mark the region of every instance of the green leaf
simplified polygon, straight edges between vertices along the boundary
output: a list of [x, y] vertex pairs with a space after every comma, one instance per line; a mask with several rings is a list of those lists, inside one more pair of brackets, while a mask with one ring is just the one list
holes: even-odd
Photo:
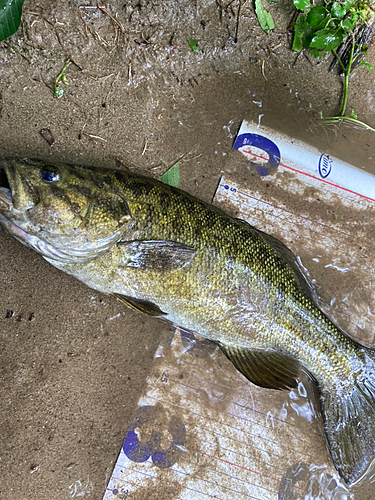
[[314, 48], [309, 47], [309, 52], [313, 57], [318, 58], [322, 60], [324, 59], [327, 53], [326, 51], [322, 51]]
[[54, 97], [60, 98], [64, 95], [66, 91], [62, 87], [56, 86], [55, 85], [54, 92]]
[[326, 28], [316, 32], [310, 44], [310, 47], [320, 50], [330, 51], [334, 49], [340, 45], [345, 37], [345, 33], [340, 31], [335, 33], [331, 29]]
[[310, 29], [302, 31], [296, 30], [295, 29], [292, 47], [293, 52], [294, 51], [300, 51], [304, 47], [308, 48], [314, 35], [314, 32]]
[[311, 43], [312, 40], [315, 33], [312, 29], [307, 29], [309, 30], [305, 30], [303, 34], [303, 43], [304, 47], [310, 47]]
[[24, 0], [0, 0], [0, 42], [8, 38], [14, 34], [18, 29], [21, 23], [22, 7]]
[[326, 24], [328, 11], [325, 7], [321, 5], [317, 5], [311, 9], [307, 15], [307, 21], [309, 25], [315, 28], [321, 29]]
[[346, 7], [338, 2], [334, 2], [332, 5], [331, 10], [331, 15], [336, 18], [341, 19], [343, 18], [347, 11]]
[[292, 50], [296, 51], [300, 51], [304, 47], [309, 47], [314, 34], [314, 32], [307, 21], [307, 14], [300, 14], [297, 18], [294, 27], [294, 35], [292, 47]]
[[372, 16], [371, 11], [369, 8], [364, 8], [356, 10], [357, 16], [359, 18], [364, 22], [368, 21], [371, 17]]
[[321, 58], [321, 54], [320, 50], [312, 48], [311, 49], [310, 47], [309, 52], [312, 56], [317, 58]]
[[352, 109], [350, 114], [349, 116], [355, 119], [357, 119], [357, 116], [355, 112], [354, 113], [354, 109]]
[[348, 18], [347, 18], [343, 21], [341, 23], [342, 28], [346, 31], [350, 32], [353, 31], [356, 25], [356, 20], [350, 18], [350, 17]]
[[295, 30], [294, 33], [293, 41], [292, 46], [292, 50], [295, 51], [299, 52], [302, 50], [303, 46], [303, 40], [302, 42], [303, 37], [303, 33], [299, 31]]
[[260, 0], [255, 0], [255, 12], [261, 27], [267, 34], [275, 27], [274, 22], [271, 15], [263, 8], [262, 1]]
[[306, 14], [299, 14], [294, 25], [295, 30], [302, 31], [310, 28], [309, 24], [307, 22], [307, 18]]
[[365, 61], [361, 60], [359, 64], [364, 66], [367, 67], [368, 71], [371, 72], [372, 70], [372, 65], [367, 61]]
[[188, 42], [194, 53], [194, 54], [198, 54], [199, 53], [199, 49], [197, 40], [193, 39], [190, 39]]
[[179, 187], [179, 182], [180, 178], [179, 173], [179, 164], [177, 163], [169, 169], [161, 176], [159, 180], [166, 184], [167, 184], [174, 187]]
[[304, 11], [310, 6], [310, 0], [293, 0], [293, 3], [295, 7], [299, 10]]
[[354, 7], [354, 4], [352, 2], [348, 1], [343, 1], [345, 2], [341, 2], [341, 5], [344, 9], [345, 7], [345, 13], [349, 11], [350, 9]]

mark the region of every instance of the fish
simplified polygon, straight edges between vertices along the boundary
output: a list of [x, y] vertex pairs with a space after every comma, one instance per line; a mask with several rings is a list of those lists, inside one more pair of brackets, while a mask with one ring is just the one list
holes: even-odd
[[154, 179], [123, 170], [53, 163], [30, 159], [2, 159], [0, 163], [0, 225], [21, 243], [41, 254], [49, 263], [102, 293], [115, 297], [132, 309], [200, 334], [215, 343], [240, 372], [252, 383], [268, 389], [281, 390], [295, 387], [302, 371], [307, 372], [317, 385], [324, 428], [333, 463], [342, 479], [349, 485], [359, 479], [375, 456], [375, 351], [362, 346], [336, 326], [318, 307], [314, 291], [303, 274], [294, 255], [283, 243], [243, 221], [235, 218], [181, 190]]

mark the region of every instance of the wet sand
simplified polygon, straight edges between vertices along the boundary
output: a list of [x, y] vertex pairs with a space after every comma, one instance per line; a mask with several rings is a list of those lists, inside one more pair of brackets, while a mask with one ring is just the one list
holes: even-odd
[[[328, 71], [329, 61], [321, 62], [292, 53], [287, 28], [293, 11], [285, 1], [278, 12], [272, 7], [277, 27], [268, 38], [257, 24], [251, 3], [244, 4], [238, 24], [238, 5], [234, 3], [226, 9], [208, 0], [200, 2], [112, 2], [107, 13], [97, 8], [77, 8], [68, 2], [26, 0], [23, 30], [0, 47], [0, 156], [38, 157], [47, 160], [125, 168], [127, 163], [156, 177], [181, 158], [181, 188], [210, 202], [223, 171], [241, 182], [249, 179], [246, 163], [232, 157], [233, 138], [244, 117], [274, 127], [375, 174], [373, 158], [375, 140], [371, 133], [350, 128], [328, 129], [315, 124], [319, 111], [334, 115], [339, 109], [342, 84], [337, 74]], [[100, 500], [146, 380], [156, 348], [168, 332], [166, 326], [124, 308], [121, 304], [92, 290], [60, 272], [0, 230], [0, 358], [1, 382], [0, 427], [2, 438], [0, 446], [1, 499], [61, 499], [87, 497]], [[363, 121], [375, 126], [374, 75], [359, 67], [351, 79], [349, 104]], [[66, 93], [60, 100], [53, 97], [52, 86], [68, 55], [72, 61], [66, 72]], [[39, 132], [49, 128], [55, 142], [51, 146]], [[355, 500], [371, 500], [370, 488], [355, 495]], [[197, 39], [200, 52], [195, 56], [187, 40]], [[369, 50], [368, 61], [375, 61], [374, 47]]]

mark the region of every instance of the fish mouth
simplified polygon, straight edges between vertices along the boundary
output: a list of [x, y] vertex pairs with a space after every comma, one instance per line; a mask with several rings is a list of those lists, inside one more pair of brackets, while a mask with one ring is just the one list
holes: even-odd
[[7, 174], [5, 168], [5, 164], [1, 159], [0, 161], [0, 188], [10, 190], [10, 187]]
[[23, 244], [29, 245], [29, 238], [28, 234], [16, 225], [10, 218], [10, 213], [13, 212], [13, 206], [11, 188], [9, 180], [11, 176], [11, 168], [6, 160], [0, 159], [0, 224], [7, 232], [13, 236]]
[[0, 159], [0, 211], [7, 211], [11, 210], [13, 205], [12, 200], [11, 186], [9, 180], [11, 176], [11, 171], [8, 162]]

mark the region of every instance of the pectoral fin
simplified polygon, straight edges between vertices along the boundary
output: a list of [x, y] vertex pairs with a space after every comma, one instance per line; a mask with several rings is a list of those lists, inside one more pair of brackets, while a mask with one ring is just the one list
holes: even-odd
[[161, 317], [167, 315], [167, 313], [163, 312], [157, 305], [149, 301], [144, 300], [126, 296], [121, 294], [113, 293], [112, 295], [123, 303], [128, 307], [133, 310], [143, 313], [149, 316], [157, 317]]
[[131, 267], [143, 269], [151, 269], [167, 271], [176, 271], [183, 268], [191, 262], [196, 253], [195, 249], [180, 243], [172, 241], [148, 240], [136, 240], [132, 241], [122, 241], [118, 243], [119, 247], [123, 253], [123, 259], [121, 265], [125, 267]]
[[256, 385], [267, 388], [278, 389], [285, 389], [297, 386], [296, 378], [297, 378], [301, 369], [300, 363], [294, 359], [273, 349], [260, 349], [240, 348], [219, 344], [222, 351], [240, 372], [249, 380]]

